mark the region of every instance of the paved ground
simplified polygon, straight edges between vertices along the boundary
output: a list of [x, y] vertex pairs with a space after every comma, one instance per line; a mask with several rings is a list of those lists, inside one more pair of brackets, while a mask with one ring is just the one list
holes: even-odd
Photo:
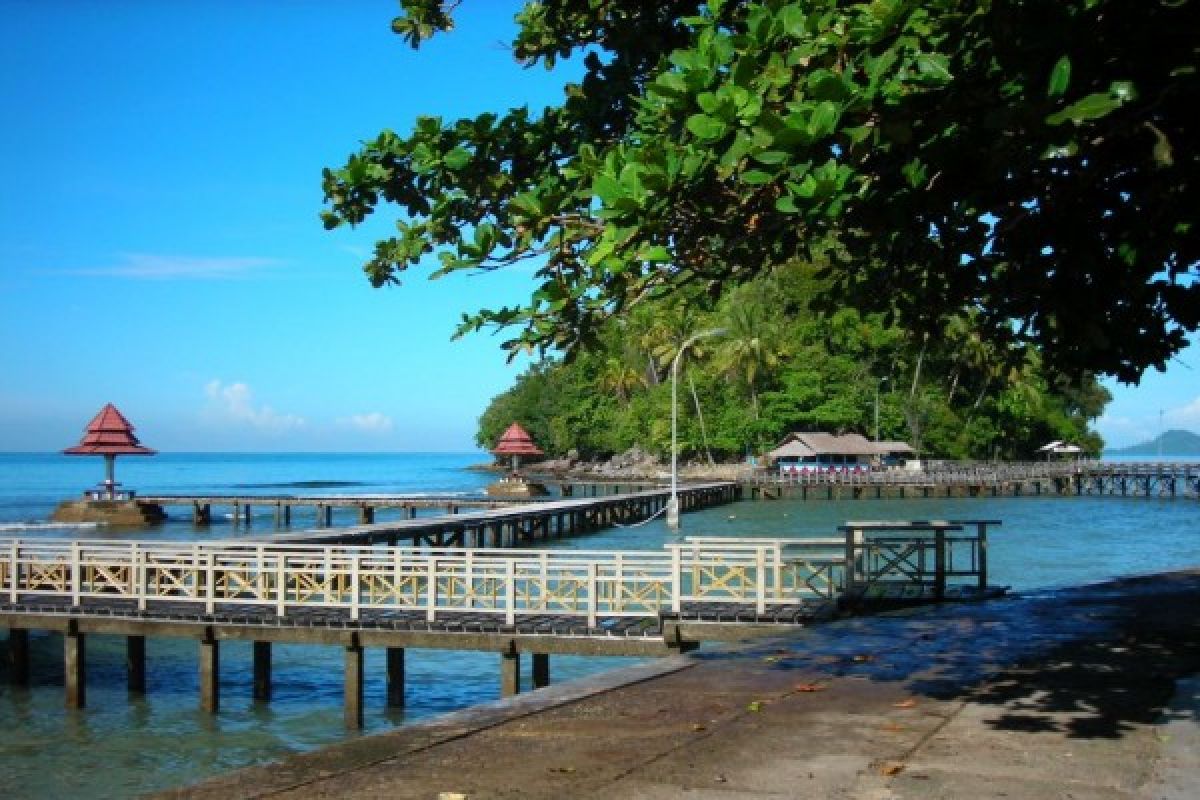
[[377, 798], [499, 797], [712, 798], [777, 797], [836, 798], [1164, 798], [1200, 798], [1200, 604], [1200, 570], [1026, 597], [839, 621], [781, 640], [651, 664], [636, 673], [547, 689], [390, 733], [367, 737], [272, 765], [245, 770], [169, 796], [207, 798]]

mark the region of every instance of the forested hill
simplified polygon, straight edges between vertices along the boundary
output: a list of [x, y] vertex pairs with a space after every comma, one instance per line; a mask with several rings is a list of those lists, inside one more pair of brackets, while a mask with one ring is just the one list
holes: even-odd
[[1200, 456], [1200, 435], [1186, 430], [1169, 430], [1154, 439], [1129, 447], [1106, 451], [1114, 455], [1141, 456], [1169, 455], [1174, 456]]
[[818, 315], [811, 301], [820, 282], [815, 267], [791, 265], [722, 295], [716, 302], [697, 295], [645, 302], [625, 319], [613, 321], [569, 363], [548, 359], [529, 368], [509, 390], [494, 398], [480, 419], [477, 443], [489, 449], [510, 422], [521, 421], [550, 456], [576, 449], [586, 457], [621, 452], [635, 445], [664, 455], [670, 452], [671, 364], [683, 342], [701, 333], [681, 359], [678, 382], [680, 447], [684, 458], [734, 459], [768, 450], [788, 431], [859, 432], [879, 439], [909, 441], [923, 456], [954, 458], [1031, 458], [1044, 442], [1059, 439], [1080, 443], [1089, 453], [1099, 453], [1103, 441], [1087, 427], [1111, 398], [1090, 376], [1075, 384], [1046, 370], [1036, 349], [1001, 350], [978, 334], [971, 311], [947, 319], [942, 338], [921, 338], [879, 315], [864, 315], [849, 309]]

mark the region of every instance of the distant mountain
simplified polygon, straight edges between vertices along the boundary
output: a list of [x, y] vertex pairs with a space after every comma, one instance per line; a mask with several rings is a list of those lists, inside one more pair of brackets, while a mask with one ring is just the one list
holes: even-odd
[[1159, 454], [1173, 456], [1185, 456], [1200, 455], [1200, 435], [1189, 431], [1181, 430], [1169, 430], [1152, 440], [1128, 447], [1119, 449], [1110, 449], [1105, 452], [1116, 455], [1141, 456], [1154, 456]]

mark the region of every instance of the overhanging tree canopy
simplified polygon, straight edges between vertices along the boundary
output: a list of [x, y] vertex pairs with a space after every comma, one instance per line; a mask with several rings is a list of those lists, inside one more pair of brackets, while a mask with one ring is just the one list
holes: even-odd
[[[563, 103], [534, 114], [523, 108], [451, 122], [425, 116], [407, 138], [386, 131], [324, 177], [326, 227], [359, 223], [383, 202], [398, 205], [397, 235], [379, 243], [365, 269], [375, 286], [396, 282], [403, 271], [436, 251], [442, 274], [542, 259], [539, 287], [524, 307], [484, 310], [464, 318], [460, 333], [493, 324], [517, 326], [506, 347], [572, 350], [589, 341], [600, 323], [651, 297], [692, 292], [712, 294], [790, 261], [821, 257], [830, 263], [827, 301], [892, 312], [912, 327], [935, 332], [949, 316], [969, 310], [992, 341], [1039, 345], [1047, 365], [1074, 374], [1087, 369], [1136, 381], [1147, 366], [1162, 367], [1200, 323], [1196, 130], [1191, 108], [1199, 98], [1200, 21], [1191, 0], [1062, 0], [1052, 3], [1019, 0], [725, 1], [543, 0], [522, 10], [513, 54], [532, 65], [583, 53], [586, 75], [566, 90]], [[453, 26], [445, 2], [405, 0], [392, 28], [412, 45]]]

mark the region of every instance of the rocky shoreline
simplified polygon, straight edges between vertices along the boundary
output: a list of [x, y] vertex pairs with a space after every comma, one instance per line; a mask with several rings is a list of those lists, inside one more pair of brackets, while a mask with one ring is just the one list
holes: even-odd
[[[562, 458], [524, 464], [521, 471], [529, 477], [562, 480], [639, 480], [670, 481], [670, 463], [636, 446], [629, 450], [606, 459], [583, 460], [576, 451], [570, 451]], [[752, 468], [743, 462], [707, 464], [702, 462], [691, 461], [677, 465], [680, 480], [733, 480], [745, 475]], [[505, 464], [491, 463], [472, 465], [471, 470], [501, 473], [509, 471]]]

